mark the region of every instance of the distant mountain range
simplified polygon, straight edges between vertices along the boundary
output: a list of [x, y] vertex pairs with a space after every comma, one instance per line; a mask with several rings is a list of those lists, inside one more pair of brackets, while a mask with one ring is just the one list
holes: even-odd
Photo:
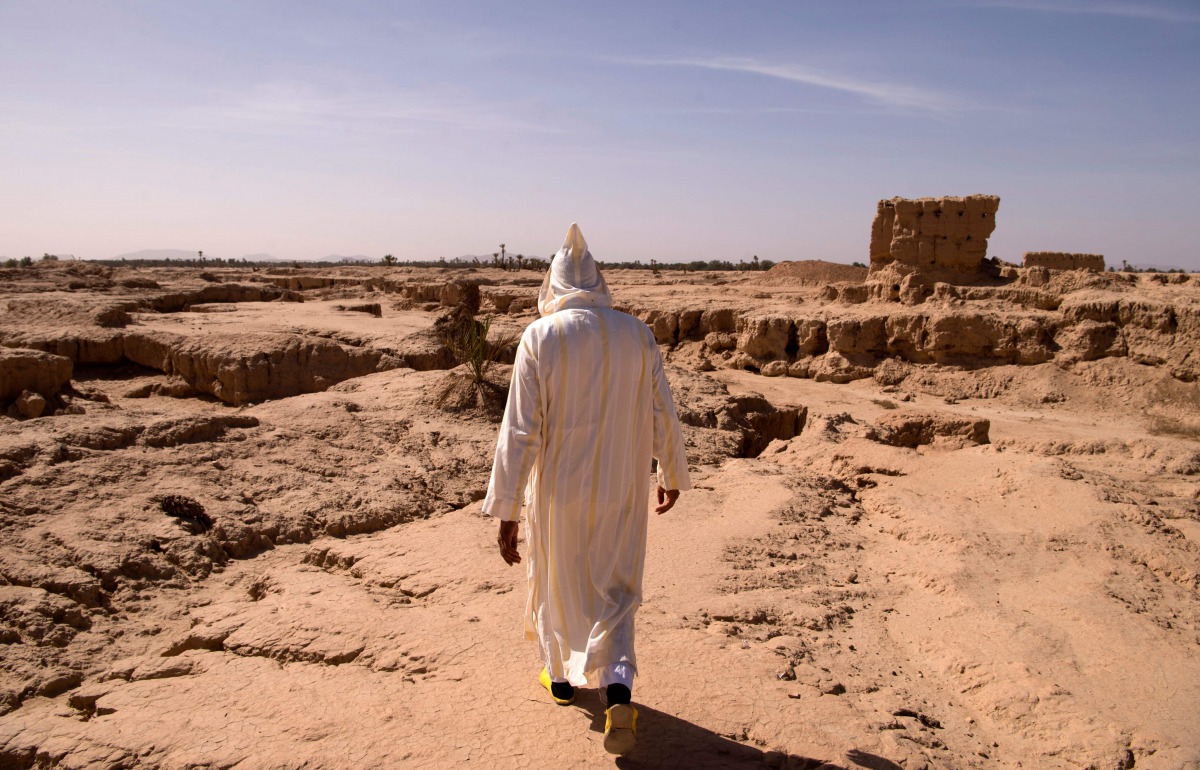
[[174, 249], [147, 249], [141, 251], [116, 255], [111, 259], [144, 260], [187, 259], [196, 259], [198, 256], [198, 252], [194, 251]]
[[[179, 249], [148, 249], [139, 251], [117, 255], [111, 258], [117, 260], [123, 259], [130, 260], [191, 260], [199, 258], [199, 252]], [[286, 261], [281, 258], [277, 258], [264, 253], [246, 255], [237, 258], [239, 261], [243, 259], [251, 262], [266, 261]], [[214, 258], [219, 257], [225, 259], [222, 255], [210, 255]]]
[[[116, 255], [111, 259], [118, 260], [193, 260], [199, 258], [199, 252], [179, 249], [148, 249], [144, 250]], [[315, 260], [294, 260], [290, 258], [278, 257], [264, 253], [255, 253], [237, 257], [236, 261], [245, 260], [249, 262], [290, 262], [295, 261], [306, 262], [310, 261], [333, 262], [351, 261], [356, 262], [380, 262], [380, 257], [371, 257], [359, 254], [350, 256], [338, 255], [331, 255]], [[209, 257], [225, 259], [223, 255], [213, 254]]]
[[330, 255], [316, 261], [333, 262], [340, 262], [344, 261], [359, 262], [376, 262], [380, 261], [380, 257], [370, 257], [361, 254], [352, 256], [336, 255]]

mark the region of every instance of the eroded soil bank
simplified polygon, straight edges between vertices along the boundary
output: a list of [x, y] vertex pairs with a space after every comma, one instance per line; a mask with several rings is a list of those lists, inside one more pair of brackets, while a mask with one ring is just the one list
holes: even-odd
[[[795, 267], [771, 275], [608, 273], [618, 303], [650, 324], [663, 346], [697, 487], [651, 526], [644, 606], [639, 615], [639, 749], [620, 766], [846, 768], [1199, 768], [1200, 752], [1200, 432], [1198, 383], [1200, 279], [1161, 283], [1145, 275], [1023, 274], [1004, 285], [940, 288], [919, 305], [869, 301], [860, 284], [811, 282]], [[494, 403], [476, 393], [432, 328], [469, 282], [477, 282], [495, 335], [517, 332], [533, 319], [537, 274], [364, 268], [332, 270], [134, 270], [67, 264], [5, 273], [0, 313], [0, 583], [0, 767], [318, 767], [604, 765], [602, 711], [592, 689], [564, 710], [537, 688], [535, 651], [520, 637], [525, 575], [495, 554], [493, 523], [479, 514], [496, 434]], [[489, 379], [502, 392], [508, 368], [499, 363]]]

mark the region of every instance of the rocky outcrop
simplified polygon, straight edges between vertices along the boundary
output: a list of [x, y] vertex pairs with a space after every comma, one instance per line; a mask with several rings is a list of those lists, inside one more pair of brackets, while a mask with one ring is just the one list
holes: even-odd
[[40, 351], [68, 359], [76, 364], [113, 364], [121, 362], [124, 358], [125, 339], [129, 335], [117, 330], [78, 328], [59, 331], [44, 328], [25, 331], [0, 331], [0, 344]]
[[[895, 286], [879, 283], [886, 271], [875, 271], [870, 284], [829, 286], [827, 300], [784, 310], [777, 301], [766, 312], [746, 303], [724, 307], [688, 308], [679, 300], [654, 306], [627, 302], [616, 307], [646, 322], [659, 344], [671, 347], [691, 343], [699, 370], [721, 367], [741, 368], [771, 376], [793, 376], [840, 383], [875, 376], [881, 363], [895, 363], [884, 376], [892, 385], [904, 379], [913, 364], [939, 364], [970, 368], [1011, 364], [1070, 363], [1127, 356], [1145, 365], [1166, 366], [1175, 378], [1192, 382], [1200, 373], [1198, 309], [1181, 293], [1162, 300], [1124, 297], [1138, 277], [1111, 273], [1008, 267], [1010, 285], [958, 285], [906, 273]], [[125, 326], [138, 303], [87, 304], [78, 301], [42, 308], [45, 302], [9, 299], [9, 316], [34, 316], [37, 324], [0, 327], [1, 344], [44, 351], [84, 364], [113, 364], [131, 360], [176, 375], [180, 394], [192, 389], [235, 403], [313, 392], [343, 379], [402, 365], [421, 370], [450, 368], [457, 362], [435, 334], [418, 332], [386, 346], [342, 336], [314, 338], [305, 333], [232, 337], [186, 337]], [[499, 312], [524, 313], [535, 301], [537, 289], [530, 280], [495, 286], [473, 277], [448, 280], [393, 282], [404, 303], [441, 306], [458, 301], [466, 284], [481, 284], [481, 299]], [[922, 222], [991, 210], [975, 197], [886, 203], [883, 219], [891, 212], [893, 230], [918, 213]], [[218, 301], [257, 297], [248, 289], [274, 291], [275, 287], [215, 284], [198, 291], [160, 296], [156, 304], [170, 310], [204, 300]], [[881, 307], [864, 301], [884, 291], [913, 299], [908, 307]], [[939, 224], [947, 244], [955, 227], [960, 235], [971, 227]], [[26, 401], [28, 413], [37, 411], [36, 397]]]
[[[500, 286], [494, 289], [482, 289], [493, 284], [492, 280], [480, 277], [468, 277], [445, 281], [385, 281], [380, 283], [380, 289], [398, 292], [401, 296], [399, 307], [406, 308], [425, 305], [439, 305], [445, 307], [453, 307], [460, 303], [464, 286], [481, 287], [481, 299], [491, 301], [499, 313], [515, 312], [536, 305], [537, 290], [520, 290], [521, 280], [515, 285]], [[519, 300], [515, 307], [514, 300]]]
[[932, 288], [932, 297], [939, 300], [988, 301], [1003, 302], [1014, 306], [1042, 310], [1057, 310], [1062, 302], [1062, 297], [1051, 291], [1021, 286], [1001, 286], [997, 287], [975, 286], [959, 286], [943, 283], [935, 283]]
[[773, 360], [787, 357], [789, 344], [795, 332], [795, 323], [790, 319], [778, 317], [752, 317], [740, 319], [736, 348], [747, 356], [762, 360]]
[[532, 299], [536, 303], [537, 290], [514, 290], [509, 287], [505, 287], [482, 291], [482, 298], [490, 302], [498, 313], [508, 313], [514, 301], [520, 299]]
[[331, 289], [343, 289], [360, 288], [364, 291], [380, 291], [392, 293], [401, 292], [407, 283], [404, 279], [385, 276], [349, 275], [319, 275], [299, 274], [295, 275], [273, 274], [265, 277], [255, 277], [250, 280], [263, 281], [290, 293]]
[[75, 461], [91, 452], [109, 452], [136, 446], [155, 448], [168, 448], [188, 444], [219, 441], [234, 429], [254, 427], [259, 424], [256, 418], [240, 414], [224, 414], [163, 419], [147, 423], [129, 422], [110, 422], [83, 425], [66, 422], [65, 427], [55, 420], [40, 437], [28, 438], [18, 433], [0, 433], [0, 482], [12, 477], [41, 462], [53, 463]]
[[963, 365], [985, 365], [1001, 363], [1041, 363], [1054, 357], [1054, 320], [1046, 315], [1013, 316], [979, 312], [940, 312], [881, 313], [843, 318], [809, 317], [750, 316], [740, 320], [735, 352], [727, 359], [733, 367], [839, 382], [871, 376], [871, 368], [880, 360], [896, 357], [909, 362]]
[[250, 286], [233, 283], [215, 283], [196, 290], [163, 293], [140, 299], [132, 303], [127, 309], [150, 310], [156, 312], [177, 312], [185, 310], [194, 305], [211, 303], [256, 302], [272, 301], [282, 299], [285, 293], [274, 285], [256, 285]]
[[415, 282], [405, 284], [401, 289], [401, 297], [411, 305], [430, 303], [438, 303], [448, 306], [453, 306], [458, 302], [459, 289], [456, 283], [450, 282]]
[[[1026, 269], [1008, 268], [1018, 277], [1012, 285], [957, 285], [939, 280], [927, 285], [907, 274], [898, 287], [931, 302], [916, 307], [873, 312], [864, 302], [879, 284], [830, 286], [836, 303], [854, 305], [852, 310], [822, 303], [789, 313], [756, 311], [742, 307], [696, 308], [623, 304], [617, 307], [645, 321], [660, 344], [672, 347], [691, 342], [700, 343], [697, 365], [741, 368], [775, 376], [807, 377], [835, 383], [874, 376], [883, 361], [895, 364], [884, 377], [892, 384], [903, 379], [908, 364], [940, 364], [966, 367], [1084, 361], [1127, 355], [1144, 364], [1169, 366], [1177, 379], [1194, 379], [1200, 371], [1195, 350], [1200, 340], [1192, 307], [1175, 299], [1167, 303], [1113, 296], [1129, 282], [1114, 274], [1054, 271], [1040, 267]], [[982, 239], [990, 224], [970, 225], [975, 213], [986, 223], [997, 199], [971, 195], [967, 198], [884, 201], [880, 222], [891, 216], [892, 229], [909, 230], [919, 218], [922, 238], [934, 238], [934, 265], [939, 271], [966, 264], [961, 260], [939, 261], [959, 236], [961, 258], [967, 237]], [[124, 343], [117, 332], [94, 329], [56, 341], [7, 340], [85, 361], [115, 362], [125, 358]], [[453, 367], [452, 356], [435, 336], [418, 332], [389, 349], [396, 364], [424, 370]], [[442, 305], [458, 300], [464, 280], [396, 283], [409, 303]], [[481, 286], [481, 299], [500, 312], [521, 312], [536, 299], [536, 286], [520, 284]], [[1060, 278], [1072, 276], [1093, 282], [1061, 290]], [[908, 255], [910, 234], [897, 236], [898, 256]], [[1094, 291], [1077, 299], [1071, 295], [1094, 289], [1109, 294], [1101, 300]], [[1046, 273], [1044, 281], [1023, 280]], [[947, 218], [952, 223], [927, 225]]]
[[[267, 280], [277, 287], [293, 291], [305, 291], [332, 287], [337, 285], [337, 278], [326, 276], [297, 275], [295, 276], [270, 276]], [[354, 285], [363, 283], [358, 279], [354, 279]]]
[[1066, 363], [1127, 355], [1146, 365], [1166, 365], [1175, 378], [1192, 382], [1200, 373], [1200, 308], [1184, 304], [1118, 297], [1066, 299], [1039, 290], [1016, 287], [953, 287], [939, 283], [940, 295], [946, 299], [985, 294], [990, 298], [1008, 297], [1022, 309], [1005, 311], [976, 309], [951, 303], [875, 312], [857, 310], [854, 315], [841, 315], [821, 307], [804, 314], [748, 313], [739, 316], [733, 311], [704, 311], [693, 326], [684, 321], [690, 311], [627, 308], [648, 323], [662, 345], [699, 342], [702, 358], [714, 365], [751, 370], [770, 376], [794, 376], [842, 383], [871, 376], [883, 361], [977, 367], [1009, 364], [1032, 365], [1057, 360]]
[[[869, 377], [883, 360], [974, 367], [1008, 364], [1038, 364], [1057, 359], [1066, 363], [1127, 355], [1144, 364], [1169, 366], [1177, 379], [1193, 380], [1200, 372], [1200, 309], [1175, 303], [1118, 297], [1070, 299], [1055, 311], [1058, 298], [1035, 289], [1016, 287], [946, 287], [946, 303], [873, 312], [865, 304], [846, 316], [818, 306], [802, 314], [744, 313], [731, 308], [683, 309], [624, 307], [648, 324], [661, 345], [697, 342], [702, 356], [714, 365], [839, 383]], [[4, 342], [51, 353], [80, 363], [112, 364], [127, 360], [178, 376], [190, 387], [234, 404], [319, 391], [342, 380], [403, 365], [420, 370], [451, 368], [455, 363], [448, 349], [431, 333], [419, 332], [402, 339], [387, 352], [316, 337], [265, 333], [224, 338], [210, 336], [196, 338], [162, 332], [91, 328], [63, 336], [40, 331], [6, 338]], [[976, 292], [1013, 294], [1024, 308], [1004, 312], [951, 305]]]
[[263, 333], [228, 336], [209, 335], [194, 337], [164, 332], [137, 332], [93, 329], [60, 336], [48, 331], [30, 333], [16, 338], [17, 343], [80, 364], [117, 364], [128, 361], [175, 375], [197, 391], [234, 405], [321, 391], [344, 380], [405, 365], [402, 359], [377, 349], [344, 345], [325, 338], [279, 333]]
[[1062, 322], [1055, 340], [1072, 360], [1090, 360], [1111, 356], [1128, 356], [1143, 364], [1168, 366], [1175, 378], [1190, 382], [1200, 376], [1200, 307], [1162, 302], [1145, 299], [1108, 297], [1093, 299], [1082, 299], [1065, 302], [1062, 308]]
[[[786, 440], [800, 434], [805, 424], [808, 409], [803, 407], [775, 406], [759, 394], [732, 395], [725, 386], [706, 377], [698, 377], [673, 366], [667, 366], [667, 373], [684, 433], [688, 437], [689, 457], [693, 462], [717, 463], [730, 457], [757, 457], [774, 439]], [[706, 448], [707, 454], [698, 454], [702, 447]]]
[[347, 347], [323, 338], [268, 333], [196, 339], [161, 333], [147, 335], [130, 335], [125, 338], [124, 355], [130, 361], [181, 377], [200, 392], [210, 394], [227, 403], [235, 405], [322, 391], [341, 381], [397, 366], [398, 362], [375, 349]]
[[402, 365], [420, 371], [452, 369], [458, 363], [450, 349], [434, 329], [427, 329], [408, 335], [397, 344], [397, 352]]
[[157, 448], [175, 447], [181, 444], [209, 442], [222, 438], [230, 428], [246, 428], [259, 426], [258, 418], [246, 415], [218, 415], [212, 416], [175, 418], [156, 422], [148, 426], [141, 433], [138, 442], [145, 446]]
[[921, 414], [899, 412], [883, 416], [876, 421], [876, 439], [892, 446], [912, 448], [938, 443], [960, 445], [989, 443], [990, 420], [980, 418], [961, 418], [943, 414]]
[[463, 287], [469, 285], [477, 286], [482, 282], [478, 280], [469, 280], [465, 281], [431, 282], [411, 282], [401, 285], [399, 290], [404, 301], [410, 305], [416, 305], [430, 303], [437, 303], [446, 307], [456, 306], [462, 298]]
[[71, 359], [36, 350], [0, 347], [0, 406], [12, 405], [21, 416], [29, 418], [41, 416], [47, 407], [47, 400], [57, 395], [70, 381], [73, 369]]
[[640, 319], [649, 326], [659, 344], [673, 345], [681, 341], [703, 339], [712, 334], [728, 335], [737, 331], [739, 327], [739, 310], [732, 308], [711, 308], [706, 310], [650, 308], [633, 305], [617, 305], [616, 309], [626, 312]]
[[1056, 252], [1025, 252], [1023, 262], [1024, 268], [1041, 267], [1058, 270], [1088, 270], [1094, 272], [1103, 272], [1105, 268], [1104, 256], [1097, 254], [1087, 254]]

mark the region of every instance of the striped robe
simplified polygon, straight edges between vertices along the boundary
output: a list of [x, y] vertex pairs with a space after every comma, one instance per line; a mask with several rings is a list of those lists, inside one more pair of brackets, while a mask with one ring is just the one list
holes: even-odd
[[600, 278], [585, 249], [581, 260], [564, 247], [553, 263], [542, 293], [546, 315], [525, 329], [520, 344], [483, 511], [509, 522], [519, 520], [522, 490], [526, 496], [528, 588], [525, 622], [526, 636], [538, 643], [541, 656], [553, 679], [584, 685], [588, 673], [620, 661], [636, 671], [633, 618], [642, 598], [642, 577], [646, 544], [651, 457], [658, 459], [658, 483], [666, 489], [690, 489], [684, 444], [657, 346], [649, 327], [630, 315], [613, 310], [604, 280], [590, 290], [578, 272]]

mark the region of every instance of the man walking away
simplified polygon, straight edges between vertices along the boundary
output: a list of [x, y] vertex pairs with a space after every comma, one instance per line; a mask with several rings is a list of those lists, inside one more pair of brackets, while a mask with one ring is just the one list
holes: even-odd
[[642, 600], [642, 578], [646, 544], [651, 457], [658, 460], [656, 513], [665, 513], [690, 484], [683, 440], [656, 341], [644, 322], [612, 308], [612, 298], [577, 225], [572, 224], [563, 247], [554, 257], [539, 294], [538, 308], [542, 316], [524, 331], [517, 353], [484, 511], [500, 519], [498, 540], [502, 557], [510, 565], [522, 561], [517, 549], [522, 492], [526, 503], [528, 554], [528, 594], [525, 616], [526, 637], [536, 642], [544, 667], [539, 679], [557, 704], [571, 704], [575, 689], [596, 675], [607, 706], [604, 746], [611, 753], [627, 753], [634, 745], [637, 712], [631, 703], [632, 682], [637, 669], [634, 647], [634, 616]]

